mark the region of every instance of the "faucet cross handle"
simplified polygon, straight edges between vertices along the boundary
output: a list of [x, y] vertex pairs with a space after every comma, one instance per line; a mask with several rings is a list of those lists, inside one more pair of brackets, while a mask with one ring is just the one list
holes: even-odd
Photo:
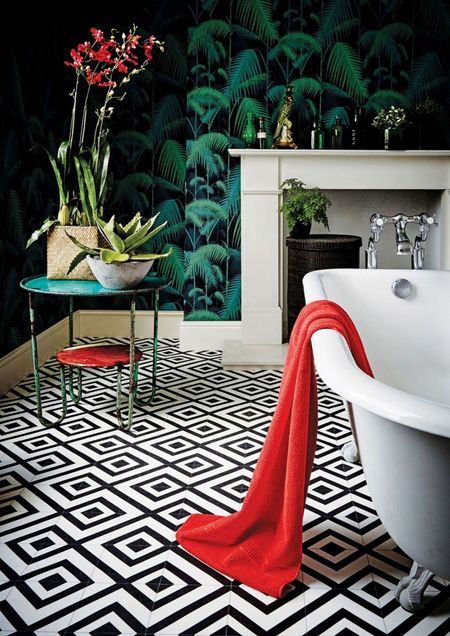
[[435, 225], [437, 226], [437, 222], [435, 221], [436, 213], [429, 215], [427, 213], [423, 213], [418, 217], [420, 236], [416, 236], [416, 241], [420, 240], [421, 241], [426, 241], [428, 236], [429, 231], [432, 226]]
[[378, 213], [374, 213], [370, 218], [370, 225], [372, 236], [373, 242], [378, 242], [382, 232], [385, 220], [383, 216]]

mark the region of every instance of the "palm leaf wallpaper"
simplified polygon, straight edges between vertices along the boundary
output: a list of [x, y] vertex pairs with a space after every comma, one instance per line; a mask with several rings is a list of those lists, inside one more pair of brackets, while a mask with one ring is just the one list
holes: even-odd
[[[240, 320], [240, 184], [239, 163], [229, 157], [228, 147], [244, 147], [242, 136], [249, 111], [265, 118], [269, 144], [287, 83], [292, 84], [294, 99], [294, 136], [300, 147], [308, 147], [312, 122], [320, 115], [328, 129], [339, 115], [348, 127], [355, 107], [365, 106], [368, 120], [382, 107], [393, 104], [411, 109], [412, 118], [426, 100], [434, 100], [427, 140], [431, 147], [449, 147], [449, 68], [450, 12], [447, 0], [200, 0], [153, 2], [137, 8], [121, 8], [118, 14], [80, 16], [69, 24], [64, 16], [40, 17], [41, 24], [30, 26], [27, 47], [18, 48], [13, 35], [23, 29], [20, 12], [9, 29], [11, 42], [1, 98], [0, 143], [0, 195], [3, 229], [0, 239], [0, 356], [29, 338], [26, 299], [17, 286], [22, 277], [45, 271], [45, 240], [25, 251], [26, 239], [45, 217], [55, 213], [56, 194], [44, 160], [29, 149], [37, 143], [54, 150], [67, 131], [68, 95], [71, 88], [63, 61], [72, 43], [81, 40], [91, 26], [127, 28], [133, 21], [165, 41], [165, 53], [155, 57], [149, 70], [133, 84], [113, 126], [111, 138], [113, 176], [107, 209], [126, 221], [136, 210], [148, 215], [158, 212], [169, 226], [157, 236], [156, 248], [174, 247], [172, 257], [157, 264], [161, 272], [171, 277], [172, 284], [163, 297], [162, 309], [184, 309], [186, 320]], [[60, 300], [50, 304], [46, 298], [44, 306], [38, 306], [39, 330], [49, 326], [66, 314], [67, 308]], [[376, 131], [370, 128], [369, 143], [377, 147]], [[410, 148], [416, 144], [414, 125], [410, 127]]]

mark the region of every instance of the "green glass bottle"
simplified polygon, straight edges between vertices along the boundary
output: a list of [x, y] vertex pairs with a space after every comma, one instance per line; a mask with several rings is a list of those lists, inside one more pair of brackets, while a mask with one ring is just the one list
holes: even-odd
[[254, 121], [254, 113], [250, 111], [247, 114], [247, 122], [246, 127], [243, 133], [242, 137], [245, 144], [248, 148], [254, 147], [256, 140], [256, 131]]
[[311, 149], [325, 149], [325, 133], [324, 129], [320, 120], [318, 121], [314, 121], [311, 133]]
[[336, 117], [336, 121], [331, 128], [331, 149], [343, 149], [343, 139], [344, 129], [341, 117]]

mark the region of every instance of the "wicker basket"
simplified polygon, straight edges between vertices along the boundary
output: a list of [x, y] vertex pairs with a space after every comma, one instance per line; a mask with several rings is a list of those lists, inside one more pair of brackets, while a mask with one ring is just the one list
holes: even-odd
[[66, 232], [74, 237], [83, 244], [89, 247], [97, 247], [99, 244], [99, 234], [96, 226], [54, 226], [48, 231], [47, 242], [47, 277], [50, 279], [64, 279], [95, 280], [87, 261], [85, 260], [77, 265], [69, 274], [67, 273], [71, 263], [77, 254], [81, 251], [68, 237]]
[[337, 268], [359, 268], [359, 251], [362, 244], [361, 237], [349, 235], [317, 234], [304, 239], [287, 238], [286, 243], [288, 250], [288, 330], [290, 335], [291, 331], [299, 312], [305, 305], [305, 300], [302, 281], [304, 275], [311, 271], [322, 269]]

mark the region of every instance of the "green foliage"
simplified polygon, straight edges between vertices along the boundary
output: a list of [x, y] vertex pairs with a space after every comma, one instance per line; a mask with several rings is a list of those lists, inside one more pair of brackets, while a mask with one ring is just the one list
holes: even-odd
[[450, 7], [447, 0], [433, 0], [431, 3], [430, 0], [418, 0], [420, 1], [415, 3], [418, 4], [418, 22], [425, 31], [444, 41], [448, 40], [450, 29]]
[[431, 51], [422, 55], [415, 63], [411, 75], [410, 84], [408, 92], [408, 96], [412, 102], [419, 101], [432, 96], [436, 90], [449, 84], [448, 72], [444, 71], [440, 58], [436, 52]]
[[225, 93], [230, 100], [235, 101], [254, 92], [257, 92], [262, 85], [267, 81], [267, 74], [263, 69], [260, 57], [255, 49], [247, 49], [240, 52], [232, 58], [230, 65], [229, 78], [225, 88]]
[[180, 189], [182, 189], [184, 184], [186, 171], [186, 160], [185, 149], [181, 143], [172, 139], [168, 139], [164, 143], [161, 149], [159, 157], [159, 169], [162, 177], [172, 182]]
[[337, 42], [333, 46], [330, 52], [327, 69], [331, 81], [345, 89], [352, 98], [359, 102], [365, 99], [368, 95], [367, 87], [363, 80], [362, 76], [361, 63], [356, 53], [349, 44]]
[[380, 90], [371, 95], [366, 103], [366, 109], [368, 112], [373, 111], [378, 111], [382, 108], [392, 105], [407, 108], [410, 104], [408, 98], [396, 91], [390, 90]]
[[167, 244], [166, 247], [168, 247], [172, 252], [171, 258], [167, 258], [161, 259], [158, 263], [158, 272], [162, 275], [167, 276], [171, 281], [172, 286], [176, 288], [181, 294], [185, 278], [184, 250], [181, 246], [173, 244]]
[[291, 232], [297, 223], [305, 223], [314, 221], [323, 224], [328, 230], [329, 228], [326, 212], [327, 208], [331, 205], [331, 202], [325, 194], [318, 188], [307, 189], [302, 181], [294, 178], [290, 178], [285, 180], [281, 185], [286, 191], [283, 203], [280, 207], [280, 212], [285, 215], [289, 231]]
[[185, 321], [217, 321], [222, 319], [218, 315], [210, 311], [206, 310], [198, 310], [190, 313], [185, 316]]
[[226, 22], [222, 20], [213, 19], [201, 23], [197, 26], [189, 29], [189, 34], [188, 55], [194, 56], [199, 54], [203, 54], [214, 62], [219, 62], [223, 57], [224, 49], [217, 46], [217, 39], [226, 38], [230, 33], [230, 25]]
[[410, 25], [402, 22], [388, 24], [378, 30], [373, 30], [367, 31], [360, 37], [360, 44], [369, 49], [365, 57], [364, 63], [366, 66], [374, 58], [380, 58], [384, 56], [395, 64], [399, 64], [405, 59], [406, 51], [399, 46], [399, 40], [408, 41], [413, 37], [414, 33]]
[[241, 307], [241, 274], [236, 274], [229, 282], [224, 299], [223, 307], [219, 311], [219, 315], [222, 320], [239, 320]]
[[323, 7], [319, 19], [319, 29], [317, 33], [317, 39], [326, 47], [332, 42], [336, 42], [339, 37], [346, 36], [348, 37], [352, 28], [356, 26], [354, 9], [355, 5], [354, 0], [327, 0], [323, 3]]
[[272, 9], [270, 0], [240, 0], [236, 4], [236, 16], [239, 23], [244, 27], [255, 33], [262, 41], [270, 45], [275, 41], [279, 39], [278, 30], [275, 22], [272, 17]]
[[215, 176], [219, 176], [224, 167], [224, 163], [222, 157], [222, 153], [226, 151], [229, 146], [229, 142], [227, 137], [221, 133], [216, 132], [213, 132], [202, 135], [187, 145], [188, 153], [186, 164], [188, 169], [198, 165], [210, 174]]
[[192, 111], [198, 115], [203, 123], [207, 123], [210, 116], [210, 111], [218, 112], [222, 109], [227, 109], [229, 105], [229, 101], [222, 92], [214, 88], [208, 87], [197, 87], [187, 93], [187, 107], [188, 111]]
[[291, 62], [295, 63], [301, 53], [305, 51], [319, 54], [321, 50], [320, 42], [313, 36], [304, 32], [297, 32], [293, 31], [282, 36], [277, 44], [268, 51], [268, 61], [274, 61], [283, 57], [288, 58]]

